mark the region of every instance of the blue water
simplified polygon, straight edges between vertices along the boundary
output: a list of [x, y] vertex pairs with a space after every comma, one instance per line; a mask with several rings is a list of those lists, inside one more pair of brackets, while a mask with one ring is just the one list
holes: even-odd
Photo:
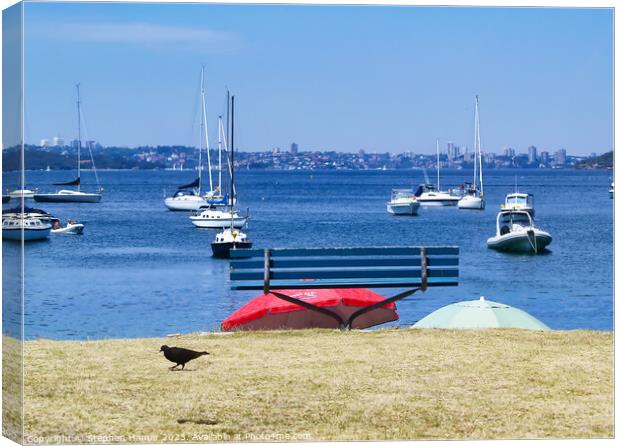
[[[285, 172], [243, 171], [237, 175], [241, 206], [251, 208], [250, 236], [257, 247], [366, 246], [379, 245], [458, 245], [461, 249], [460, 283], [457, 288], [432, 289], [398, 302], [399, 324], [409, 325], [442, 306], [458, 301], [484, 297], [524, 309], [554, 329], [613, 329], [613, 201], [608, 196], [609, 172], [594, 171], [546, 170], [489, 170], [485, 178], [486, 211], [463, 211], [455, 208], [421, 209], [418, 217], [394, 217], [386, 214], [385, 203], [392, 187], [411, 187], [424, 179], [420, 171], [341, 171]], [[167, 212], [163, 204], [163, 190], [194, 180], [192, 172], [109, 171], [99, 173], [105, 192], [101, 204], [40, 204], [42, 208], [65, 219], [74, 217], [86, 225], [84, 236], [52, 236], [49, 240], [25, 245], [25, 337], [69, 339], [144, 337], [162, 336], [170, 333], [217, 330], [223, 319], [258, 293], [229, 290], [228, 261], [211, 258], [210, 244], [215, 232], [193, 228], [186, 213]], [[506, 254], [487, 249], [485, 240], [495, 233], [495, 216], [504, 195], [514, 190], [516, 175], [520, 190], [535, 194], [537, 224], [554, 236], [549, 253], [539, 256]], [[15, 243], [3, 242], [4, 332], [14, 335], [19, 334], [18, 264], [19, 247]], [[27, 172], [27, 183], [30, 188], [50, 189], [46, 184], [71, 177], [67, 172]], [[469, 178], [470, 172], [445, 170], [441, 185], [458, 185]], [[5, 186], [14, 180], [5, 174]], [[398, 290], [380, 290], [384, 295]]]

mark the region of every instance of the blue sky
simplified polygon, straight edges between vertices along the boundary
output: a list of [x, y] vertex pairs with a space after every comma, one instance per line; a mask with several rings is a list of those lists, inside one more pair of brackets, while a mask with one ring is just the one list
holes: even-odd
[[210, 5], [206, 4], [60, 4], [28, 3], [25, 8], [25, 138], [28, 143], [59, 135], [69, 140], [76, 136], [75, 83], [80, 81], [88, 137], [107, 145], [198, 144], [198, 96], [201, 64], [207, 69], [207, 105], [211, 145], [217, 144], [216, 116], [224, 111], [226, 86], [237, 96], [237, 143], [242, 150], [262, 150], [297, 142], [302, 150], [324, 149], [432, 153], [436, 139], [472, 147], [474, 94], [480, 96], [482, 149], [497, 152], [508, 145], [523, 153], [530, 144], [551, 152], [563, 146], [571, 154], [603, 153], [613, 148], [613, 82], [612, 11], [608, 9], [557, 9]]

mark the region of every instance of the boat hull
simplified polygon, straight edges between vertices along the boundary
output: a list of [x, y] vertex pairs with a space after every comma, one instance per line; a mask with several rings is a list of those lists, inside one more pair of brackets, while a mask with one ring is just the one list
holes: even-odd
[[[51, 230], [50, 226], [46, 228], [29, 228], [23, 230], [23, 241], [29, 241], [46, 239], [50, 234]], [[4, 229], [3, 227], [2, 234], [2, 238], [5, 240], [22, 241], [22, 229], [18, 228]]]
[[223, 242], [217, 243], [215, 242], [211, 243], [212, 252], [212, 256], [218, 258], [230, 258], [230, 251], [237, 249], [248, 249], [252, 247], [252, 242], [246, 241], [240, 241], [238, 242]]
[[236, 229], [241, 229], [245, 225], [247, 218], [245, 217], [239, 217], [231, 219], [230, 218], [222, 219], [208, 219], [197, 217], [192, 216], [190, 219], [193, 225], [199, 228], [212, 229], [222, 229], [232, 227]]
[[52, 229], [50, 233], [54, 234], [81, 235], [82, 234], [84, 229], [84, 225], [79, 223], [75, 224], [68, 224], [65, 227], [57, 229]]
[[479, 197], [466, 196], [458, 201], [458, 205], [459, 209], [478, 210], [484, 210], [485, 206], [485, 203], [483, 199]]
[[492, 237], [487, 240], [487, 244], [489, 248], [502, 251], [529, 253], [535, 253], [543, 251], [552, 241], [552, 236], [544, 231], [533, 229], [520, 231]]
[[459, 200], [458, 196], [453, 198], [436, 199], [430, 198], [425, 199], [421, 198], [418, 198], [420, 205], [430, 207], [456, 206]]
[[418, 210], [420, 205], [417, 201], [412, 203], [387, 203], [387, 212], [392, 215], [417, 215]]
[[188, 199], [182, 200], [171, 198], [166, 198], [164, 201], [165, 206], [171, 211], [198, 211], [201, 207], [209, 205], [206, 201], [200, 197], [194, 197], [197, 199]]
[[73, 203], [99, 203], [101, 199], [101, 194], [79, 193], [81, 194], [35, 194], [33, 198], [36, 202], [64, 203], [68, 202]]

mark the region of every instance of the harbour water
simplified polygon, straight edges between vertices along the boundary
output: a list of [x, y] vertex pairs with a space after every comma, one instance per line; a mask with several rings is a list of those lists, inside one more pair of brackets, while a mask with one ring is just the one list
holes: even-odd
[[[542, 170], [489, 170], [485, 177], [486, 211], [466, 211], [453, 208], [421, 208], [418, 217], [397, 217], [386, 214], [386, 202], [393, 187], [414, 187], [423, 181], [422, 171], [240, 171], [236, 177], [242, 210], [249, 206], [251, 218], [249, 233], [255, 247], [376, 246], [401, 245], [456, 245], [460, 247], [460, 286], [418, 293], [398, 303], [399, 325], [410, 325], [436, 309], [453, 302], [474, 299], [480, 296], [521, 308], [555, 329], [613, 329], [613, 201], [608, 197], [609, 171]], [[217, 330], [223, 319], [258, 293], [230, 291], [227, 260], [212, 259], [210, 245], [215, 232], [193, 228], [186, 213], [169, 212], [163, 205], [164, 187], [171, 194], [176, 186], [194, 180], [194, 172], [152, 171], [105, 171], [98, 173], [105, 190], [101, 204], [52, 204], [27, 202], [64, 219], [74, 218], [86, 225], [83, 236], [51, 236], [49, 240], [25, 245], [25, 338], [81, 339], [151, 337], [175, 333]], [[508, 254], [487, 249], [486, 240], [495, 233], [495, 218], [504, 194], [515, 190], [515, 176], [519, 190], [535, 194], [536, 223], [554, 236], [548, 253], [535, 256]], [[19, 244], [3, 241], [4, 332], [16, 337], [19, 333], [17, 284]], [[27, 172], [27, 188], [52, 191], [51, 183], [72, 177], [68, 172]], [[445, 169], [442, 173], [442, 186], [455, 186], [470, 179], [471, 172]], [[85, 172], [83, 182], [95, 184], [91, 172]], [[4, 185], [15, 185], [13, 176], [5, 174]], [[380, 290], [385, 296], [399, 290]]]

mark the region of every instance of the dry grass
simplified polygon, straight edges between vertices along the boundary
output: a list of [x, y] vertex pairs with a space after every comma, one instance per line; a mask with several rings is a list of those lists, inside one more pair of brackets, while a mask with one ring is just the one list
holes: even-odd
[[[609, 332], [532, 332], [516, 330], [471, 331], [439, 330], [386, 330], [370, 332], [307, 331], [238, 333], [227, 336], [190, 335], [172, 339], [111, 340], [82, 342], [36, 340], [25, 344], [25, 442], [87, 442], [261, 440], [496, 439], [505, 438], [608, 438], [613, 436], [613, 334]], [[169, 364], [157, 350], [163, 344], [210, 350], [211, 355], [197, 359], [182, 372], [168, 372]]]

